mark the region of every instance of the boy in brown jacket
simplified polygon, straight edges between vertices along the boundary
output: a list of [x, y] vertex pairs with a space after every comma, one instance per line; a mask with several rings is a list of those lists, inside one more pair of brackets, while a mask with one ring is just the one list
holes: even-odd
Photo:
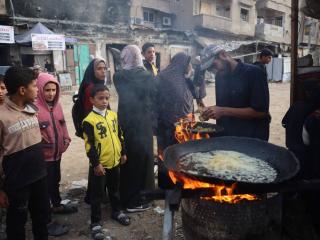
[[4, 178], [0, 188], [0, 207], [8, 208], [6, 226], [7, 240], [16, 239], [22, 240], [25, 239], [25, 225], [27, 221], [28, 210], [32, 219], [32, 227], [34, 239], [39, 240], [47, 240], [48, 236], [46, 223], [48, 218], [48, 193], [46, 179], [46, 168], [42, 151], [39, 124], [36, 115], [37, 109], [33, 103], [37, 95], [36, 79], [31, 69], [12, 67], [6, 71], [4, 80], [8, 93], [5, 103], [0, 107], [0, 147], [3, 158], [2, 163]]

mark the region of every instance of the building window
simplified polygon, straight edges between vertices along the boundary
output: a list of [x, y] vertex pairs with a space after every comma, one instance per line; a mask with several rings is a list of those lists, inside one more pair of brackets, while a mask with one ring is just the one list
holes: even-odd
[[171, 26], [172, 22], [171, 24], [171, 18], [169, 17], [163, 17], [163, 25], [166, 26]]
[[304, 35], [309, 36], [311, 32], [311, 25], [306, 25], [304, 29]]
[[218, 16], [227, 17], [225, 18], [230, 18], [230, 6], [222, 5], [221, 6], [220, 4], [216, 6], [216, 13]]
[[244, 21], [249, 22], [249, 10], [244, 8], [241, 8], [240, 17], [241, 15], [241, 20]]
[[272, 24], [278, 26], [282, 27], [283, 25], [283, 17], [282, 16], [280, 17], [275, 17], [277, 18], [273, 19]]
[[150, 22], [154, 23], [155, 19], [155, 15], [153, 11], [145, 10], [143, 11], [144, 21], [146, 22]]

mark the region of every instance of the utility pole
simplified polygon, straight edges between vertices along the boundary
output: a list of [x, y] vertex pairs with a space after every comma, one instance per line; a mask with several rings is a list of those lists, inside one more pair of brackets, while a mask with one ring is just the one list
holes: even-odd
[[297, 55], [298, 46], [297, 42], [298, 38], [298, 28], [299, 4], [299, 0], [290, 0], [292, 1], [291, 6], [291, 90], [290, 103], [292, 104], [296, 95], [295, 92], [296, 92], [297, 78], [297, 59], [298, 53]]

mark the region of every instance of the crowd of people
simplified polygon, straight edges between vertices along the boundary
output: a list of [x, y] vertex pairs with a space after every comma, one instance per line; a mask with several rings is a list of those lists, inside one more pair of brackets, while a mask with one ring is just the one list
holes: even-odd
[[[163, 71], [156, 67], [155, 46], [147, 42], [141, 49], [135, 45], [128, 45], [122, 51], [120, 56], [122, 69], [114, 74], [113, 82], [119, 97], [118, 112], [111, 111], [109, 90], [105, 85], [107, 63], [99, 57], [92, 60], [86, 70], [78, 94], [74, 99], [72, 114], [77, 136], [83, 138], [88, 160], [88, 184], [85, 200], [91, 207], [91, 223], [90, 228], [93, 239], [104, 239], [101, 222], [101, 205], [108, 196], [111, 206], [111, 218], [125, 226], [130, 225], [131, 221], [127, 213], [144, 211], [150, 208], [150, 203], [139, 195], [142, 190], [151, 190], [155, 188], [153, 143], [153, 136], [157, 137], [159, 155], [169, 146], [177, 143], [174, 135], [176, 122], [180, 119], [194, 113], [194, 100], [196, 100], [203, 120], [214, 119], [224, 128], [224, 136], [244, 136], [268, 141], [270, 124], [268, 79], [264, 67], [272, 57], [272, 53], [269, 49], [261, 52], [259, 62], [254, 65], [244, 63], [231, 57], [221, 46], [211, 45], [205, 48], [200, 57], [194, 59], [182, 52], [175, 55], [168, 66]], [[68, 214], [78, 212], [77, 206], [61, 204], [59, 185], [61, 178], [60, 166], [62, 155], [67, 149], [71, 141], [66, 125], [62, 107], [59, 101], [59, 83], [55, 77], [47, 73], [34, 73], [31, 69], [11, 67], [0, 82], [0, 137], [1, 163], [3, 170], [0, 191], [0, 207], [7, 208], [6, 232], [9, 240], [25, 240], [25, 227], [28, 211], [31, 216], [34, 239], [41, 240], [48, 239], [48, 235], [58, 236], [68, 232], [68, 227], [53, 221], [51, 215], [55, 213]], [[202, 101], [206, 94], [204, 77], [206, 71], [214, 72], [216, 81], [216, 105], [206, 107]], [[306, 145], [318, 138], [312, 130], [316, 126], [319, 132], [319, 109], [306, 119], [303, 134]]]

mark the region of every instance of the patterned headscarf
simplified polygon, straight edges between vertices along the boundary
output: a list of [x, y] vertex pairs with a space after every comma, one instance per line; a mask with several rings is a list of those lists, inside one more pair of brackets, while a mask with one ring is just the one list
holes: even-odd
[[121, 58], [121, 65], [124, 70], [129, 70], [140, 67], [143, 67], [143, 62], [141, 54], [141, 51], [138, 46], [134, 45], [127, 45], [122, 51], [120, 56]]

